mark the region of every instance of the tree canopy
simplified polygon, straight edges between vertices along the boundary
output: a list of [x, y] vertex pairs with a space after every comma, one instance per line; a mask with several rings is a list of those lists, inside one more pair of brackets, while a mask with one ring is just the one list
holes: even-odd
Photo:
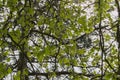
[[0, 80], [111, 80], [120, 80], [120, 0], [0, 0]]

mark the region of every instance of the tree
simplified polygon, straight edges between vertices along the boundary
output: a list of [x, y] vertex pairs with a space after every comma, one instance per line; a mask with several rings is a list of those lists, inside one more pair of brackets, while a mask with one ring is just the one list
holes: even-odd
[[62, 79], [69, 80], [94, 80], [98, 79], [103, 80], [107, 80], [111, 79], [113, 80], [120, 79], [120, 25], [119, 21], [120, 17], [120, 5], [119, 0], [0, 0], [0, 40], [0, 79], [7, 80], [53, 80], [64, 80]]

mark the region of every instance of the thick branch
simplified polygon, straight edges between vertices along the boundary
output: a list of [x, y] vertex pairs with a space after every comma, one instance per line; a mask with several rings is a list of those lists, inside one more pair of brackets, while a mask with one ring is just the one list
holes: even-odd
[[119, 2], [120, 1], [116, 0], [115, 1], [117, 7], [118, 15], [118, 22], [116, 26], [117, 28], [116, 37], [118, 44], [118, 74], [120, 74], [120, 22], [119, 24], [120, 18], [120, 7]]
[[96, 76], [93, 74], [89, 74], [79, 73], [75, 73], [64, 71], [60, 72], [55, 72], [43, 73], [39, 73], [35, 72], [27, 74], [33, 76], [35, 76], [33, 75], [42, 76], [47, 76], [53, 73], [54, 73], [58, 76], [63, 75], [70, 75], [74, 74], [82, 76], [80, 75], [88, 77]]

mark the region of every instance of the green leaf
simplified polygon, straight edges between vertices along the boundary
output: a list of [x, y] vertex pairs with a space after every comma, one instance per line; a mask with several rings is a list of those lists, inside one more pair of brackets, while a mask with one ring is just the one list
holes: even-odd
[[81, 49], [79, 50], [78, 51], [79, 54], [84, 54], [86, 52], [85, 49]]
[[25, 17], [23, 16], [21, 17], [20, 18], [20, 19], [16, 22], [22, 26], [25, 26]]
[[85, 29], [87, 27], [87, 23], [86, 16], [80, 16], [82, 17], [78, 18], [78, 23], [81, 24]]
[[2, 78], [7, 75], [7, 73], [6, 69], [7, 69], [5, 64], [1, 63], [0, 64], [0, 78]]
[[17, 0], [8, 0], [7, 2], [7, 6], [11, 8], [10, 9], [11, 11], [15, 11], [16, 6], [17, 2]]
[[105, 36], [105, 40], [108, 41], [111, 39], [111, 36], [107, 34]]
[[12, 69], [10, 68], [8, 68], [7, 72], [10, 73], [12, 72]]
[[32, 8], [28, 8], [28, 13], [31, 15], [35, 14], [34, 13], [34, 9]]
[[116, 80], [117, 79], [117, 75], [113, 73], [109, 72], [107, 72], [106, 76], [105, 74], [105, 79], [108, 80], [113, 79], [111, 80]]
[[20, 73], [22, 72], [18, 71], [16, 75], [14, 75], [14, 80], [21, 80], [20, 77]]
[[10, 58], [7, 58], [7, 62], [10, 62]]

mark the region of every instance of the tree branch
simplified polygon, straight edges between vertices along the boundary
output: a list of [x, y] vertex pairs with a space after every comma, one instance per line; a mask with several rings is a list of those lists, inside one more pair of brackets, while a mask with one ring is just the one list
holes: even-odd
[[27, 75], [34, 76], [34, 75], [41, 76], [47, 76], [54, 73], [58, 76], [63, 75], [70, 75], [74, 74], [82, 76], [80, 75], [88, 77], [96, 76], [93, 74], [88, 74], [80, 73], [76, 73], [64, 71], [61, 72], [54, 72], [42, 73], [32, 72], [34, 73], [30, 73]]

